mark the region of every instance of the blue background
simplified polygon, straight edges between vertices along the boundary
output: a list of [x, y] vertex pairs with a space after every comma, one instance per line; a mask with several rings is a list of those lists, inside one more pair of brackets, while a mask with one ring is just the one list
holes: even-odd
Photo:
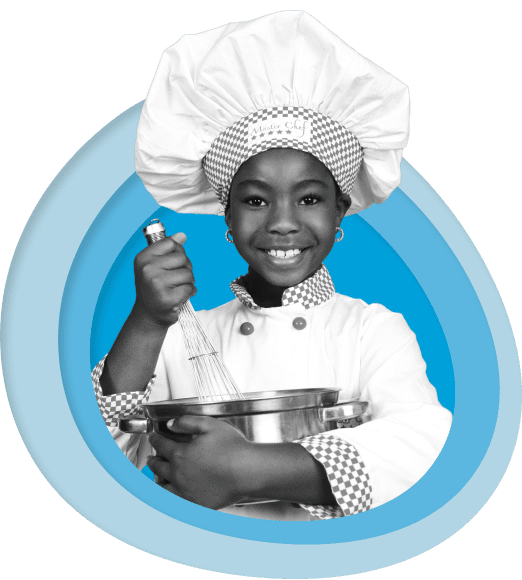
[[[430, 381], [436, 386], [441, 403], [453, 413], [455, 396], [453, 370], [448, 346], [438, 319], [420, 284], [401, 258], [376, 230], [358, 215], [346, 217], [342, 224], [345, 234], [343, 241], [335, 246], [325, 263], [329, 270], [339, 293], [362, 299], [369, 303], [377, 302], [396, 312], [402, 313], [417, 336], [425, 360]], [[193, 264], [198, 294], [191, 300], [195, 309], [211, 309], [234, 298], [228, 283], [247, 271], [247, 266], [232, 245], [226, 242], [224, 234], [227, 228], [222, 217], [181, 214], [160, 207], [144, 221], [119, 253], [103, 284], [94, 314], [91, 333], [91, 367], [93, 368], [110, 349], [134, 302], [135, 297], [133, 259], [146, 245], [142, 230], [152, 218], [159, 218], [164, 225], [168, 236], [182, 230], [188, 237], [185, 248]], [[150, 196], [135, 173], [116, 192], [114, 198], [120, 200], [118, 214], [114, 217], [112, 204], [104, 208], [97, 219], [104, 220], [109, 213], [115, 219], [125, 219], [121, 207], [138, 204]], [[403, 193], [397, 190], [388, 202], [399, 206]]]

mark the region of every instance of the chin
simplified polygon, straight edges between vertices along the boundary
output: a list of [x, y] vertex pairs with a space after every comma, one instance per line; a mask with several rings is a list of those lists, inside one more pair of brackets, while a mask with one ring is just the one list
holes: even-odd
[[309, 270], [309, 269], [304, 270], [286, 271], [277, 271], [257, 270], [258, 273], [265, 281], [274, 286], [282, 288], [287, 288], [295, 286], [299, 284], [314, 274], [320, 266], [320, 264], [317, 268]]
[[321, 267], [322, 261], [318, 259], [323, 256], [307, 250], [292, 258], [283, 260], [265, 253], [258, 250], [253, 252], [240, 253], [247, 263], [252, 271], [270, 285], [279, 288], [289, 288], [297, 285], [314, 274]]

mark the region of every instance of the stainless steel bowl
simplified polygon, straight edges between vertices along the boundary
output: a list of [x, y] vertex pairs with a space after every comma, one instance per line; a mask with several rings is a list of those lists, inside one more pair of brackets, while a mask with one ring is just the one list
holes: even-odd
[[184, 415], [194, 415], [215, 417], [226, 421], [243, 433], [248, 440], [260, 443], [275, 443], [290, 442], [307, 436], [314, 435], [343, 426], [352, 427], [369, 421], [371, 417], [371, 408], [369, 402], [355, 400], [338, 402], [339, 391], [328, 389], [301, 389], [299, 390], [265, 391], [244, 394], [244, 399], [203, 402], [196, 398], [191, 398], [149, 403], [141, 405], [142, 415], [119, 419], [119, 429], [127, 433], [149, 433], [153, 431], [174, 439], [180, 438], [167, 429], [166, 424], [169, 420]]

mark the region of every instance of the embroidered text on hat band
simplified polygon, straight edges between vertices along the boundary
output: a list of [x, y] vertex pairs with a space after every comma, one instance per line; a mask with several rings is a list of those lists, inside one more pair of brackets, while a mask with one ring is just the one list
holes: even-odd
[[343, 194], [350, 193], [362, 161], [363, 151], [355, 135], [336, 121], [315, 111], [301, 107], [291, 106], [283, 106], [257, 111], [239, 120], [220, 134], [215, 140], [202, 162], [206, 176], [223, 206], [226, 206], [230, 187], [235, 174], [243, 162], [261, 152], [275, 148], [291, 148], [311, 153], [316, 157], [329, 169]]

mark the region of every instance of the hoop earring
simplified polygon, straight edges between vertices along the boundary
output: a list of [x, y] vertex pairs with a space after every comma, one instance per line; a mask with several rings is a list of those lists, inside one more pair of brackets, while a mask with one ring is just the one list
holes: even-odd
[[230, 243], [234, 244], [234, 242], [232, 238], [231, 240], [229, 236], [231, 233], [231, 228], [228, 228], [228, 229], [225, 234], [226, 240]]
[[344, 237], [344, 233], [342, 229], [343, 228], [338, 227], [337, 226], [335, 235], [336, 234], [340, 232], [341, 234], [341, 236], [333, 241], [337, 242], [340, 242]]

